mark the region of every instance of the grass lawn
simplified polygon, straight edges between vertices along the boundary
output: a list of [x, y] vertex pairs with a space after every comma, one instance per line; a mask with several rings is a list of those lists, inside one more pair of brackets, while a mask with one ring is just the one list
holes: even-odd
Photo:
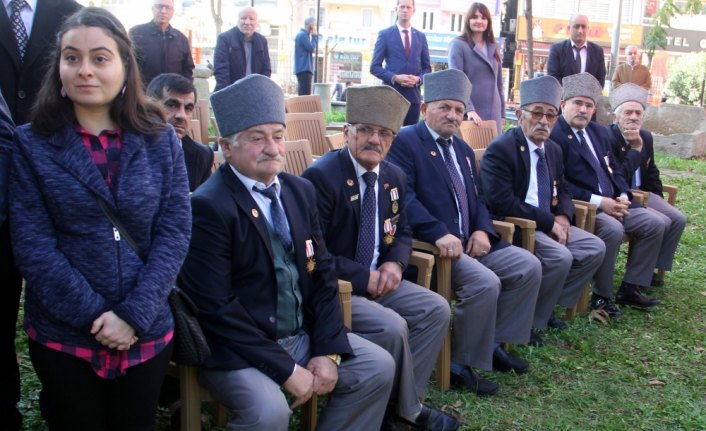
[[[588, 320], [587, 315], [580, 316], [564, 331], [550, 331], [546, 333], [547, 347], [513, 347], [513, 352], [533, 363], [531, 371], [523, 375], [488, 373], [489, 377], [501, 384], [501, 391], [493, 397], [480, 398], [462, 391], [438, 392], [431, 384], [425, 402], [458, 414], [463, 420], [462, 430], [666, 430], [706, 430], [706, 276], [706, 195], [706, 161], [684, 160], [658, 154], [655, 160], [662, 170], [663, 182], [679, 186], [677, 206], [686, 214], [689, 221], [677, 253], [674, 270], [666, 274], [666, 287], [656, 290], [655, 296], [663, 301], [663, 305], [651, 312], [623, 309], [623, 316], [605, 326]], [[25, 336], [20, 330], [17, 345], [22, 360], [23, 398], [21, 404], [27, 430], [39, 429], [42, 422], [38, 412], [38, 384], [27, 355]], [[623, 246], [619, 268], [623, 266], [627, 249]], [[616, 289], [622, 278], [622, 268], [616, 278]], [[159, 429], [164, 429], [164, 419], [160, 419]]]

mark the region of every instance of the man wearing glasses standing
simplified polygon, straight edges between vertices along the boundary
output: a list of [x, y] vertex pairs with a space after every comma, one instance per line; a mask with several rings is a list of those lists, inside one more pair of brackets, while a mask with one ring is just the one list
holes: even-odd
[[481, 164], [482, 193], [492, 214], [501, 217], [518, 217], [534, 220], [537, 225], [535, 240], [535, 255], [542, 263], [542, 280], [536, 306], [530, 343], [540, 346], [544, 343], [540, 334], [547, 326], [556, 329], [565, 329], [567, 324], [554, 316], [553, 311], [556, 304], [569, 308], [575, 305], [586, 283], [590, 281], [605, 255], [605, 244], [597, 237], [570, 224], [573, 217], [573, 205], [571, 196], [564, 178], [564, 165], [561, 151], [558, 145], [548, 138], [557, 119], [561, 93], [561, 87], [558, 81], [549, 75], [538, 78], [522, 81], [520, 88], [522, 106], [516, 113], [519, 125], [493, 141], [486, 151]]
[[133, 27], [130, 31], [130, 35], [135, 45], [138, 61], [144, 84], [146, 85], [156, 76], [163, 73], [177, 73], [192, 81], [194, 65], [188, 40], [185, 35], [171, 26], [170, 22], [174, 14], [174, 5], [173, 0], [154, 0], [152, 8], [153, 20], [147, 23]]

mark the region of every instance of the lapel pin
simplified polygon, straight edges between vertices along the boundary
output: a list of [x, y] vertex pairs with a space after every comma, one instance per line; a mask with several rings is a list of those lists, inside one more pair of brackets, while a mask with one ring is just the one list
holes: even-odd
[[383, 187], [386, 191], [389, 187], [389, 184], [385, 183], [383, 186]]
[[352, 196], [351, 195], [350, 200], [351, 202], [355, 201], [359, 199], [359, 194], [356, 194]]
[[258, 218], [259, 217], [259, 213], [257, 209], [253, 209], [252, 208], [251, 213], [254, 218]]
[[573, 134], [568, 134], [567, 137], [569, 140], [573, 140], [574, 136], [573, 138]]
[[437, 152], [433, 150], [429, 153], [434, 157], [438, 156], [437, 155]]
[[520, 146], [520, 151], [523, 152], [525, 151], [525, 146], [523, 145]]
[[347, 181], [346, 182], [348, 186], [352, 186], [354, 185], [354, 181], [351, 179], [347, 179]]

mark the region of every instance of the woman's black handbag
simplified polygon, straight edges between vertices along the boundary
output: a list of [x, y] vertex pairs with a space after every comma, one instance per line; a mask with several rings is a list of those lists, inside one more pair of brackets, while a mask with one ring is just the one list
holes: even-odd
[[175, 322], [175, 332], [174, 347], [172, 359], [175, 363], [194, 366], [203, 364], [204, 361], [210, 357], [211, 352], [197, 318], [198, 312], [198, 308], [183, 290], [175, 286], [169, 295], [168, 300]]
[[[204, 361], [210, 357], [211, 352], [197, 318], [198, 309], [186, 293], [175, 285], [167, 298], [175, 321], [174, 344], [172, 359], [177, 364], [194, 366], [203, 364]], [[107, 203], [97, 195], [95, 195], [96, 200], [108, 219], [119, 232], [121, 236], [135, 251], [142, 260], [147, 261], [138, 245], [132, 238]]]

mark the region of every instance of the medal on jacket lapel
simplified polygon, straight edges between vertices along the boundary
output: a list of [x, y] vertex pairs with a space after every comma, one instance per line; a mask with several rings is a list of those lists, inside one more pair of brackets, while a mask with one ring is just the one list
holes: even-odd
[[610, 173], [612, 177], [613, 173], [612, 169], [610, 165], [610, 161], [609, 156], [607, 153], [604, 157], [604, 160], [609, 173]]
[[314, 271], [316, 263], [314, 259], [314, 248], [312, 240], [305, 240], [305, 248], [307, 260], [306, 266], [307, 272], [311, 274]]
[[389, 246], [393, 243], [394, 239], [394, 235], [396, 231], [396, 224], [393, 224], [390, 218], [389, 218], [384, 221], [383, 228], [384, 234], [384, 243]]
[[390, 195], [392, 210], [393, 214], [397, 214], [399, 207], [398, 201], [399, 199], [399, 194], [398, 189], [395, 187], [390, 190]]
[[553, 185], [552, 198], [551, 205], [552, 207], [556, 207], [558, 204], [557, 182], [556, 180], [555, 180], [554, 179]]

